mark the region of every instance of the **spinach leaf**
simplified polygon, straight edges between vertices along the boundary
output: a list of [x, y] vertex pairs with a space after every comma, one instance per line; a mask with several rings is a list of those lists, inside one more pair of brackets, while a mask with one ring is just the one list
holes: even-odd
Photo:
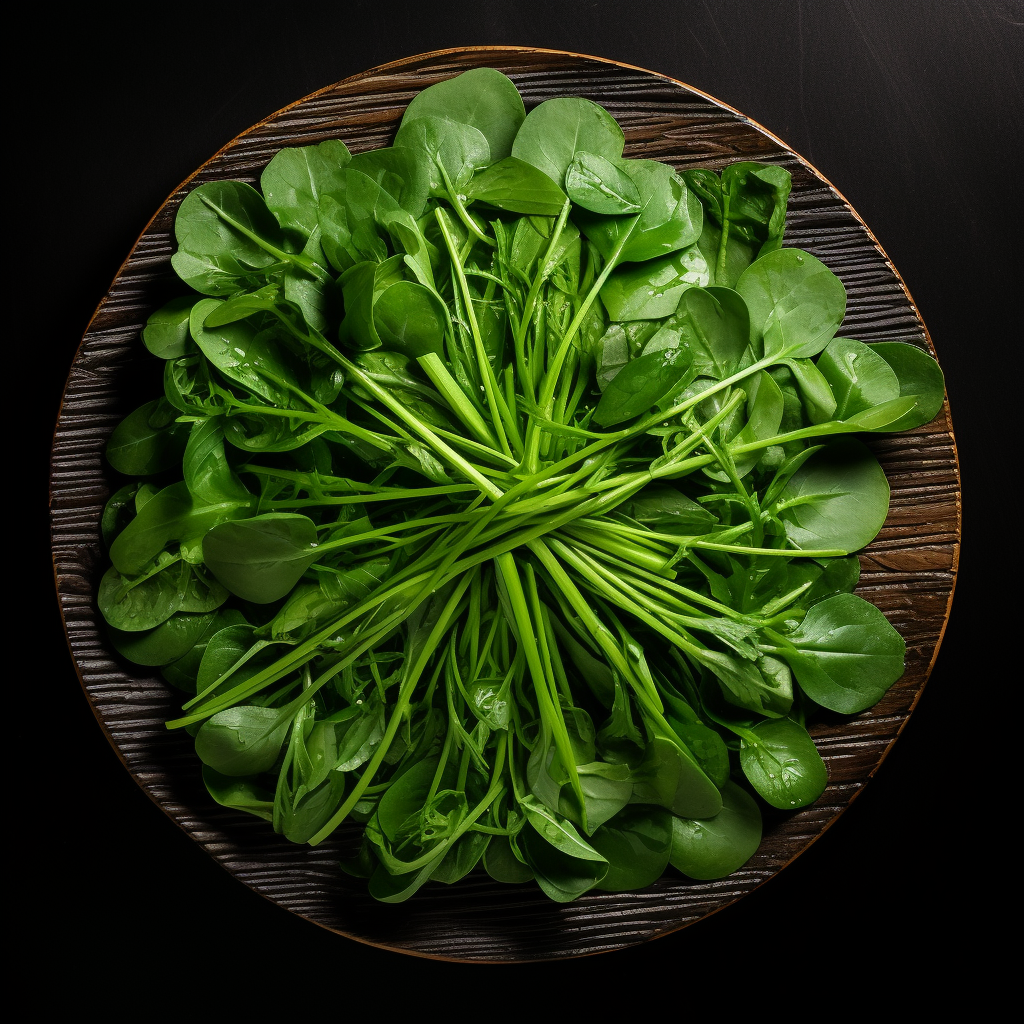
[[188, 434], [188, 427], [177, 422], [177, 410], [164, 399], [160, 398], [146, 403], [133, 412], [116, 427], [107, 444], [105, 454], [112, 467], [127, 476], [149, 476], [168, 470], [181, 460]]
[[290, 716], [274, 709], [254, 706], [241, 706], [228, 709], [215, 715], [203, 724], [196, 735], [196, 751], [203, 763], [222, 775], [231, 777], [256, 775], [269, 769], [277, 759], [292, 721]]
[[196, 300], [193, 296], [175, 298], [149, 316], [142, 335], [145, 346], [153, 355], [166, 359], [175, 359], [188, 353], [190, 336], [189, 330], [190, 312]]
[[566, 196], [554, 181], [541, 171], [522, 160], [510, 156], [491, 164], [477, 173], [469, 183], [466, 192], [468, 198], [485, 202], [500, 209], [523, 214], [557, 216], [566, 201]]
[[945, 394], [944, 378], [938, 363], [924, 351], [914, 346], [899, 342], [875, 343], [870, 346], [872, 352], [882, 357], [894, 371], [899, 384], [899, 398], [916, 398], [917, 404], [914, 409], [884, 426], [885, 431], [905, 431], [929, 423], [941, 409]]
[[846, 714], [854, 714], [874, 705], [902, 673], [906, 645], [903, 639], [874, 605], [853, 594], [837, 594], [813, 605], [796, 630], [786, 637], [787, 643], [779, 652], [791, 666], [804, 692], [823, 707]]
[[858, 550], [875, 537], [885, 520], [889, 503], [889, 486], [883, 471], [875, 458], [861, 442], [846, 437], [832, 442], [817, 451], [788, 479], [770, 511], [779, 519], [788, 539], [795, 547], [820, 550], [837, 549], [850, 552]]
[[694, 286], [708, 285], [709, 279], [708, 268], [703, 256], [694, 245], [671, 256], [625, 267], [610, 276], [599, 294], [611, 319], [619, 321], [655, 319], [666, 317], [675, 312], [685, 291]]
[[739, 278], [736, 288], [745, 301], [750, 317], [751, 341], [763, 339], [765, 354], [781, 357], [805, 358], [814, 356], [823, 350], [835, 334], [845, 315], [846, 293], [841, 281], [818, 260], [808, 253], [795, 249], [780, 249], [759, 257]]
[[246, 600], [261, 604], [271, 603], [288, 594], [310, 565], [319, 557], [316, 526], [308, 517], [291, 513], [267, 513], [248, 519], [220, 524], [207, 532], [203, 541], [203, 556], [206, 564], [221, 583], [234, 594]]
[[598, 828], [591, 838], [592, 846], [608, 860], [608, 871], [597, 884], [598, 889], [614, 892], [642, 889], [654, 883], [664, 872], [667, 866], [672, 845], [671, 814], [662, 808], [633, 806], [623, 810], [610, 821]]
[[310, 237], [319, 225], [319, 207], [321, 195], [343, 192], [345, 180], [342, 172], [352, 158], [345, 144], [339, 140], [327, 140], [317, 145], [285, 149], [278, 151], [261, 173], [260, 184], [267, 206], [284, 229], [292, 229], [304, 241]]
[[670, 862], [676, 868], [689, 877], [700, 880], [708, 880], [726, 877], [744, 865], [756, 852], [762, 838], [762, 817], [756, 801], [744, 789], [732, 782], [726, 782], [722, 788], [723, 808], [714, 818], [699, 820], [673, 816], [671, 823], [672, 832]]
[[607, 427], [621, 423], [650, 411], [656, 404], [675, 390], [687, 371], [689, 362], [683, 349], [673, 348], [648, 353], [629, 362], [608, 382], [593, 415], [593, 421]]
[[231, 294], [282, 261], [286, 242], [281, 228], [258, 191], [241, 181], [210, 181], [199, 186], [187, 195], [179, 208], [175, 221], [175, 234], [179, 248], [172, 258], [172, 266], [183, 280], [197, 291], [213, 296]]
[[594, 213], [608, 215], [639, 214], [642, 208], [639, 189], [629, 176], [604, 156], [586, 152], [576, 152], [564, 178], [566, 191], [574, 203]]
[[640, 212], [634, 216], [620, 217], [595, 214], [581, 208], [577, 213], [580, 228], [604, 258], [618, 263], [650, 260], [690, 246], [700, 237], [702, 214], [700, 203], [670, 166], [655, 161], [618, 159], [612, 161], [635, 185], [640, 195]]
[[516, 133], [512, 147], [511, 155], [536, 167], [561, 187], [565, 186], [567, 174], [577, 155], [583, 153], [613, 161], [621, 157], [624, 145], [624, 134], [615, 119], [600, 105], [580, 97], [557, 97], [543, 102], [529, 112]]
[[790, 809], [811, 804], [824, 792], [828, 780], [826, 768], [810, 736], [800, 724], [789, 718], [762, 721], [741, 734], [740, 763], [748, 780], [767, 803], [776, 808]]
[[488, 68], [476, 68], [431, 86], [416, 95], [405, 110], [400, 130], [411, 120], [439, 116], [476, 129], [485, 137], [492, 159], [496, 161], [513, 154], [513, 142], [526, 116], [524, 104], [514, 84], [498, 71]]

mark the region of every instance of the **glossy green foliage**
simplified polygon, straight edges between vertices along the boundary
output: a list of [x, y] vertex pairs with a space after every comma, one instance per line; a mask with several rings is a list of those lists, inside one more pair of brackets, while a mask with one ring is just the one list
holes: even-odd
[[628, 362], [607, 385], [592, 418], [598, 424], [608, 427], [627, 421], [650, 411], [664, 398], [674, 391], [689, 367], [685, 351], [677, 347], [646, 353]]
[[762, 818], [757, 802], [748, 792], [733, 782], [726, 782], [722, 787], [723, 807], [713, 818], [701, 820], [673, 817], [670, 859], [672, 865], [691, 878], [705, 880], [725, 877], [744, 865], [758, 848], [762, 835]]
[[253, 518], [221, 524], [207, 532], [203, 540], [203, 557], [205, 563], [224, 586], [238, 597], [260, 604], [271, 603], [287, 595], [318, 556], [316, 525], [305, 516], [287, 513], [268, 513]]
[[685, 248], [697, 241], [701, 231], [702, 215], [700, 204], [671, 167], [656, 161], [620, 159], [612, 162], [634, 185], [639, 195], [639, 211], [633, 216], [595, 214], [581, 207], [578, 212], [579, 226], [603, 257], [614, 264], [651, 260]]
[[191, 308], [195, 303], [195, 297], [180, 297], [172, 300], [149, 316], [142, 337], [146, 348], [155, 356], [166, 359], [176, 358], [185, 355], [189, 348], [189, 328]]
[[916, 407], [898, 419], [886, 425], [886, 431], [899, 431], [908, 430], [929, 423], [941, 409], [945, 395], [944, 377], [940, 368], [935, 360], [919, 347], [898, 342], [872, 344], [871, 350], [887, 362], [895, 374], [899, 384], [899, 397], [916, 399]]
[[275, 154], [259, 183], [209, 181], [192, 190], [177, 211], [175, 269], [190, 292], [151, 313], [142, 342], [164, 364], [163, 389], [115, 428], [106, 451], [121, 477], [100, 519], [110, 558], [96, 596], [118, 654], [160, 672], [184, 697], [183, 713], [168, 726], [190, 729], [212, 801], [255, 816], [286, 841], [318, 845], [345, 821], [362, 828], [361, 849], [343, 864], [379, 901], [395, 903], [479, 871], [567, 903], [590, 891], [633, 892], [676, 870], [698, 880], [728, 876], [756, 853], [763, 805], [790, 812], [820, 798], [828, 775], [804, 722], [816, 706], [849, 715], [870, 707], [903, 671], [904, 641], [879, 610], [856, 595], [859, 550], [876, 536], [889, 508], [885, 472], [857, 434], [922, 426], [942, 405], [942, 373], [921, 348], [836, 337], [845, 315], [845, 287], [820, 260], [782, 245], [790, 174], [778, 166], [744, 161], [715, 172], [623, 158], [624, 133], [606, 109], [578, 96], [549, 99], [527, 111], [511, 79], [481, 68], [422, 89], [408, 106], [392, 146], [353, 155], [336, 139]]
[[177, 411], [164, 399], [157, 399], [146, 403], [131, 414], [116, 427], [108, 441], [105, 454], [112, 467], [121, 473], [130, 476], [147, 476], [156, 474], [173, 467], [181, 461], [188, 434], [187, 426], [177, 422]]
[[667, 317], [675, 313], [684, 292], [693, 285], [707, 285], [709, 281], [708, 267], [703, 255], [693, 246], [671, 256], [625, 267], [610, 276], [601, 293], [601, 298], [610, 318], [617, 321], [652, 320]]
[[875, 606], [853, 594], [837, 594], [812, 606], [796, 631], [786, 637], [787, 643], [780, 653], [791, 665], [804, 692], [822, 706], [847, 715], [860, 712], [876, 703], [892, 683], [902, 675], [905, 650], [905, 641]]
[[735, 286], [749, 310], [752, 343], [761, 340], [766, 354], [782, 357], [806, 358], [816, 356], [834, 336], [845, 315], [846, 295], [842, 282], [814, 257], [797, 249], [779, 249], [759, 258], [742, 275]]
[[282, 150], [273, 157], [261, 175], [260, 184], [267, 206], [284, 229], [295, 231], [304, 243], [318, 227], [318, 213], [321, 197], [343, 192], [345, 185], [344, 170], [351, 158], [346, 146], [340, 140], [329, 140], [317, 146], [301, 147]]
[[526, 116], [524, 105], [516, 87], [507, 77], [492, 69], [480, 68], [468, 71], [454, 78], [441, 82], [419, 93], [410, 103], [403, 117], [403, 125], [414, 119], [430, 116], [442, 116], [454, 122], [471, 126], [480, 131], [487, 140], [492, 160], [497, 161], [513, 154], [513, 143]]
[[[559, 97], [545, 101], [531, 111], [516, 133], [512, 147], [511, 155], [538, 168], [559, 186], [566, 185], [566, 176], [579, 154], [588, 154], [606, 161], [614, 161], [623, 154], [624, 134], [615, 119], [600, 105], [580, 97]], [[627, 189], [615, 176], [620, 190]], [[638, 197], [632, 201], [638, 204]]]
[[557, 216], [566, 202], [566, 196], [558, 186], [545, 174], [531, 165], [514, 157], [508, 157], [493, 164], [474, 176], [468, 188], [468, 196], [503, 210], [523, 214]]
[[885, 521], [889, 502], [889, 487], [883, 470], [869, 450], [860, 441], [844, 438], [830, 443], [811, 455], [784, 484], [771, 508], [794, 547], [808, 549], [839, 549], [847, 553], [859, 550], [873, 539]]
[[752, 728], [741, 731], [740, 764], [748, 780], [761, 797], [774, 808], [788, 809], [813, 803], [824, 791], [828, 780], [826, 768], [812, 740], [803, 726], [788, 717], [760, 722]]
[[171, 262], [180, 278], [197, 291], [210, 295], [230, 294], [282, 259], [285, 240], [281, 228], [258, 191], [243, 183], [232, 181], [212, 181], [195, 188], [183, 201], [175, 221], [175, 234], [179, 246]]

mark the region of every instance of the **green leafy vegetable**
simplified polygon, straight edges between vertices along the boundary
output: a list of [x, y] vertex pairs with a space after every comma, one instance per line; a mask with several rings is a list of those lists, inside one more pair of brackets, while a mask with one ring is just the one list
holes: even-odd
[[715, 172], [623, 157], [623, 131], [603, 107], [580, 97], [553, 98], [527, 111], [513, 83], [494, 69], [477, 69], [422, 90], [409, 105], [392, 146], [352, 156], [340, 140], [278, 152], [255, 187], [237, 181], [204, 182], [178, 208], [173, 266], [189, 292], [152, 313], [142, 341], [164, 364], [164, 390], [129, 415], [111, 434], [107, 458], [123, 477], [101, 517], [110, 560], [97, 599], [120, 655], [160, 670], [187, 698], [171, 727], [190, 729], [212, 800], [262, 819], [286, 840], [317, 845], [342, 825], [358, 830], [362, 848], [345, 866], [385, 903], [482, 871], [503, 884], [534, 884], [555, 901], [647, 887], [669, 869], [700, 879], [726, 877], [757, 852], [761, 801], [784, 812], [815, 802], [827, 788], [827, 771], [812, 738], [815, 706], [853, 715], [878, 701], [903, 670], [904, 642], [882, 613], [857, 595], [858, 550], [873, 540], [887, 517], [889, 485], [868, 444], [843, 435], [922, 427], [942, 406], [942, 372], [915, 346], [836, 337], [847, 309], [844, 284], [815, 256], [782, 245], [790, 174], [778, 166], [743, 161]]

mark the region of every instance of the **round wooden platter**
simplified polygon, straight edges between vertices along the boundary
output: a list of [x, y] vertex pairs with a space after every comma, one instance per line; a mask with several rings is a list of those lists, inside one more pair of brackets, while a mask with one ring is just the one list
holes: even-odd
[[578, 956], [635, 945], [699, 921], [750, 892], [791, 862], [833, 823], [877, 769], [916, 704], [937, 653], [954, 589], [960, 534], [959, 476], [948, 406], [929, 425], [905, 434], [870, 438], [893, 489], [889, 516], [878, 538], [861, 555], [863, 570], [858, 592], [882, 610], [907, 641], [907, 671], [876, 707], [855, 717], [825, 716], [811, 730], [829, 770], [830, 784], [816, 804], [797, 813], [769, 815], [761, 848], [745, 867], [724, 880], [694, 883], [673, 871], [645, 891], [625, 894], [591, 893], [566, 906], [549, 901], [535, 886], [505, 886], [474, 875], [453, 886], [430, 884], [404, 905], [379, 904], [336, 866], [346, 835], [313, 848], [290, 844], [257, 819], [220, 808], [205, 794], [191, 738], [184, 731], [168, 732], [162, 723], [179, 712], [181, 697], [158, 676], [118, 659], [106, 642], [94, 595], [106, 562], [98, 522], [113, 481], [102, 454], [111, 429], [147, 394], [157, 394], [158, 374], [139, 337], [148, 315], [178, 290], [171, 266], [174, 215], [186, 193], [204, 180], [232, 178], [256, 184], [263, 167], [279, 149], [340, 137], [353, 152], [389, 145], [407, 103], [422, 88], [476, 66], [496, 67], [515, 81], [529, 109], [546, 98], [575, 94], [600, 102], [626, 131], [626, 156], [659, 159], [679, 169], [751, 159], [787, 166], [793, 177], [785, 244], [813, 252], [841, 277], [849, 295], [842, 335], [868, 342], [900, 340], [935, 352], [907, 289], [867, 227], [831, 184], [774, 136], [738, 112], [695, 89], [649, 71], [572, 53], [517, 47], [473, 47], [427, 53], [374, 69], [313, 94], [276, 113], [229, 143], [168, 198], [140, 237], [100, 304], [72, 364], [56, 430], [51, 465], [52, 540], [57, 590], [74, 663], [97, 719], [132, 776], [154, 801], [231, 874], [267, 898], [310, 921], [361, 942], [419, 956], [475, 962], [532, 961]]

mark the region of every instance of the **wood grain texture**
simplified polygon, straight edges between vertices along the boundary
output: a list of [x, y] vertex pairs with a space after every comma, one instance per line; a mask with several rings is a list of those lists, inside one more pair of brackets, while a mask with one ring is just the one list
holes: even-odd
[[860, 594], [880, 607], [907, 641], [907, 671], [876, 707], [854, 718], [826, 714], [811, 730], [830, 772], [830, 785], [817, 804], [792, 815], [770, 812], [761, 849], [747, 865], [728, 879], [697, 884], [672, 874], [639, 894], [592, 893], [567, 906], [554, 904], [533, 887], [508, 887], [475, 876], [451, 887], [430, 885], [406, 905], [380, 905], [335, 866], [354, 836], [346, 832], [314, 849], [290, 844], [263, 822], [213, 805], [202, 784], [190, 736], [162, 727], [180, 708], [180, 697], [155, 675], [120, 661], [105, 642], [93, 594], [106, 562], [97, 524], [110, 487], [102, 450], [114, 425], [157, 385], [158, 371], [138, 340], [145, 319], [176, 290], [171, 264], [174, 213], [188, 191], [202, 181], [229, 177], [253, 183], [279, 148], [340, 138], [355, 152], [389, 144], [406, 104], [420, 89], [471, 67], [494, 66], [514, 79], [528, 108], [554, 95], [582, 95], [602, 103], [625, 129], [628, 156], [660, 159], [680, 169], [696, 165], [718, 168], [740, 157], [784, 165], [794, 174], [786, 243], [809, 250], [839, 275], [848, 290], [848, 310], [841, 334], [866, 341], [905, 341], [933, 351], [926, 329], [897, 273], [856, 213], [816, 171], [773, 136], [735, 111], [688, 87], [649, 72], [579, 55], [517, 48], [475, 48], [429, 54], [367, 72], [305, 98], [257, 125], [224, 148], [166, 201], [136, 244], [93, 318], [71, 369], [54, 441], [51, 465], [52, 539], [57, 588], [74, 662], [96, 717], [128, 769], [149, 796], [229, 872], [264, 896], [313, 922], [367, 943], [422, 956], [481, 962], [545, 960], [622, 948], [674, 931], [730, 904], [779, 871], [827, 829], [874, 773], [915, 705], [937, 652], [954, 587], [960, 535], [959, 475], [947, 406], [932, 423], [913, 432], [870, 440], [893, 488], [890, 514], [882, 531], [863, 555]]

